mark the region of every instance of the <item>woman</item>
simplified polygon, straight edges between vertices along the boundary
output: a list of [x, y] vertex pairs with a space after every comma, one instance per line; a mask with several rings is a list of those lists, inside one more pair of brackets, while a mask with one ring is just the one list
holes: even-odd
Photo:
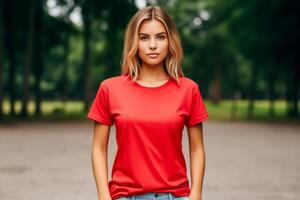
[[[87, 117], [95, 121], [92, 156], [93, 170], [97, 187], [99, 200], [132, 200], [137, 199], [202, 200], [202, 188], [205, 165], [205, 156], [202, 132], [202, 122], [208, 118], [208, 114], [201, 96], [199, 88], [196, 82], [184, 76], [180, 64], [183, 55], [179, 37], [174, 23], [168, 14], [159, 7], [149, 6], [137, 12], [128, 24], [125, 36], [122, 70], [121, 75], [115, 76], [102, 81]], [[107, 150], [110, 128], [114, 123], [116, 128], [116, 139], [118, 148], [112, 169], [112, 180], [107, 181]], [[192, 184], [190, 189], [186, 171], [186, 165], [181, 142], [184, 125], [187, 126], [189, 142]]]

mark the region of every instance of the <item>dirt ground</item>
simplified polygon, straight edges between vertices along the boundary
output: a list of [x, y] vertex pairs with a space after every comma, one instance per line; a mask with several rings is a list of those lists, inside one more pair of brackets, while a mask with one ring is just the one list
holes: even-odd
[[[206, 169], [203, 192], [203, 200], [298, 200], [300, 196], [300, 125], [235, 122], [215, 122], [207, 120], [204, 124], [204, 136], [206, 155]], [[0, 125], [0, 200], [97, 200], [97, 193], [91, 166], [91, 151], [93, 124], [88, 121], [83, 122], [45, 123], [22, 123], [7, 125]], [[116, 150], [115, 131], [113, 126], [109, 143], [109, 177], [110, 179], [111, 168]], [[189, 169], [187, 135], [185, 131], [183, 142], [187, 165]], [[189, 179], [191, 173], [188, 171]]]

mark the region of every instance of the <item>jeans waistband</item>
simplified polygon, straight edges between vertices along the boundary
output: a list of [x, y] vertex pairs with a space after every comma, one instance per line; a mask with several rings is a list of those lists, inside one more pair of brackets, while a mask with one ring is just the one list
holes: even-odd
[[[125, 197], [124, 200], [142, 200], [146, 199], [151, 200], [149, 199], [154, 200], [167, 199], [172, 200], [176, 197], [171, 193], [158, 193], [152, 192], [148, 192], [146, 193], [137, 195], [133, 195], [129, 197]], [[123, 200], [123, 198], [118, 198], [118, 200]]]

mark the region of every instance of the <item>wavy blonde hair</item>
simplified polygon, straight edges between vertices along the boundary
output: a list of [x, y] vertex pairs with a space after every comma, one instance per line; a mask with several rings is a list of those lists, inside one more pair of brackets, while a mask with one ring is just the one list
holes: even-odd
[[141, 69], [141, 61], [138, 55], [138, 32], [141, 25], [144, 20], [158, 20], [163, 23], [167, 31], [168, 37], [169, 47], [169, 51], [167, 56], [163, 62], [163, 67], [167, 74], [179, 84], [179, 76], [183, 77], [185, 76], [182, 70], [181, 66], [181, 62], [183, 55], [183, 51], [180, 40], [180, 37], [174, 22], [168, 14], [163, 9], [158, 6], [148, 6], [143, 9], [139, 10], [132, 18], [128, 24], [126, 29], [124, 43], [123, 54], [121, 64], [121, 73], [129, 75], [133, 81], [136, 81]]

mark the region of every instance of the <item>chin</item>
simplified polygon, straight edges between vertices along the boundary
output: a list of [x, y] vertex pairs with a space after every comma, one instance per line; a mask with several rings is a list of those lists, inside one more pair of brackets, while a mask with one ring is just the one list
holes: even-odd
[[144, 64], [145, 63], [149, 65], [157, 65], [163, 62], [163, 59], [156, 59], [158, 60], [148, 59], [148, 58], [144, 60]]
[[158, 65], [162, 63], [162, 61], [160, 62], [143, 62], [146, 64], [150, 66], [153, 66]]

